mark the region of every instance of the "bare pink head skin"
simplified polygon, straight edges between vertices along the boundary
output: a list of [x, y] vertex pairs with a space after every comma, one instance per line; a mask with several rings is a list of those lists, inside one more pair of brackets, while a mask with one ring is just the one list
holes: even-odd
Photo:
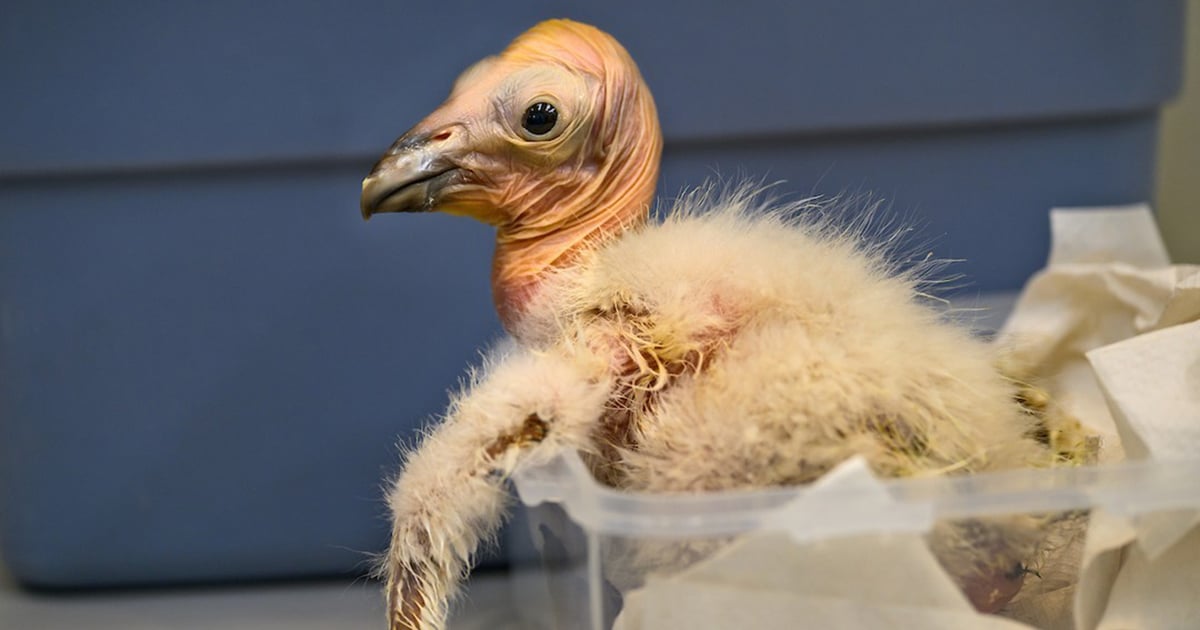
[[[540, 23], [517, 38], [501, 54], [480, 61], [459, 76], [446, 102], [396, 141], [363, 182], [362, 207], [364, 219], [381, 212], [439, 211], [476, 218], [498, 228], [492, 278], [494, 300], [502, 322], [514, 334], [546, 271], [570, 263], [577, 253], [646, 220], [655, 188], [663, 142], [653, 99], [633, 59], [615, 39], [594, 27], [567, 20], [552, 20]], [[538, 120], [542, 125], [527, 125], [530, 107], [549, 105], [556, 114], [552, 128], [545, 130], [546, 116]]]

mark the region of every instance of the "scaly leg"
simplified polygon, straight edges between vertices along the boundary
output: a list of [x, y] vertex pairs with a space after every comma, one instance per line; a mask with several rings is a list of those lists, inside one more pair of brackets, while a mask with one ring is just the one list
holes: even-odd
[[503, 519], [507, 498], [505, 482], [518, 464], [531, 458], [545, 457], [564, 448], [589, 449], [590, 436], [605, 408], [611, 387], [606, 364], [593, 357], [558, 348], [539, 353], [518, 349], [488, 362], [463, 393], [453, 401], [444, 421], [424, 438], [410, 455], [388, 498], [393, 518], [392, 542], [382, 567], [385, 579], [390, 630], [440, 630], [445, 624], [448, 604], [458, 589], [478, 545], [494, 534]]

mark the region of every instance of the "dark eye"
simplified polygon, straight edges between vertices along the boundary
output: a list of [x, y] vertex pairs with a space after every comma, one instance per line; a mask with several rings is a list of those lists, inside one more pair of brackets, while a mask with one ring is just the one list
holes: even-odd
[[541, 136], [547, 134], [554, 128], [558, 118], [558, 114], [556, 108], [549, 103], [543, 102], [539, 102], [530, 106], [526, 111], [522, 120], [522, 127], [531, 134], [535, 136]]

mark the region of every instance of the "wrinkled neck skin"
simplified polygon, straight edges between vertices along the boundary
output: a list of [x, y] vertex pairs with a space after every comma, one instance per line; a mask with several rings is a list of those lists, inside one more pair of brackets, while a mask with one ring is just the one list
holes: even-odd
[[[522, 213], [514, 220], [498, 227], [496, 247], [492, 271], [492, 282], [494, 302], [501, 321], [507, 331], [521, 342], [535, 344], [553, 314], [536, 312], [542, 306], [549, 308], [547, 301], [536, 299], [550, 273], [570, 266], [578, 261], [580, 254], [592, 248], [597, 247], [646, 222], [653, 190], [653, 184], [648, 190], [636, 191], [627, 189], [625, 194], [604, 195], [598, 203], [589, 197], [578, 196], [549, 200], [543, 199], [538, 202], [551, 204], [551, 208], [535, 213]], [[522, 221], [522, 215], [539, 217], [537, 221]]]
[[[609, 146], [599, 160], [564, 165], [558, 177], [526, 179], [529, 184], [506, 191], [501, 203], [509, 209], [504, 214], [509, 218], [498, 225], [497, 241], [492, 273], [493, 294], [498, 314], [507, 331], [524, 344], [537, 344], [538, 332], [547, 330], [544, 324], [553, 323], [553, 313], [540, 311], [537, 306], [549, 306], [549, 300], [536, 299], [550, 273], [577, 263], [580, 254], [645, 223], [654, 193], [661, 154], [661, 139], [656, 124], [648, 124]], [[647, 100], [646, 111], [639, 112], [643, 120], [656, 121], [652, 106]]]

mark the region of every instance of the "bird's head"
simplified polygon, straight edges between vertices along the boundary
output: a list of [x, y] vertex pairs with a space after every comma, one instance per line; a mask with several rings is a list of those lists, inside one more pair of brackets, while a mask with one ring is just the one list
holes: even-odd
[[493, 283], [503, 319], [506, 308], [519, 307], [542, 270], [564, 263], [583, 244], [644, 220], [652, 199], [658, 172], [662, 140], [653, 99], [631, 57], [615, 39], [596, 28], [567, 20], [552, 20], [538, 24], [511, 43], [501, 54], [478, 62], [458, 77], [446, 102], [393, 143], [363, 182], [361, 205], [364, 219], [378, 213], [439, 211], [472, 217], [498, 227]]

